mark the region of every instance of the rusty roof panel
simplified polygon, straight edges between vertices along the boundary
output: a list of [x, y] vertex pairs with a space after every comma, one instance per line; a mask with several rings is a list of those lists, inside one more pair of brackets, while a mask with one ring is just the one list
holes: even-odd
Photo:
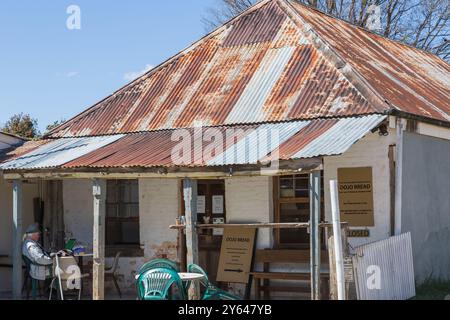
[[8, 171], [63, 168], [81, 169], [85, 168], [178, 167], [195, 167], [258, 164], [263, 164], [271, 160], [286, 160], [335, 155], [344, 153], [356, 142], [385, 120], [387, 116], [381, 115], [364, 116], [338, 119], [322, 119], [275, 123], [244, 125], [165, 130], [96, 137], [63, 138], [51, 141], [42, 141], [43, 145], [19, 155], [0, 165], [0, 170]]
[[[402, 111], [440, 120], [450, 121], [449, 86], [449, 65], [435, 56], [373, 34], [301, 5], [284, 0], [271, 0], [263, 2], [189, 48], [51, 132], [50, 137], [92, 136], [191, 127], [198, 123], [209, 126], [215, 126], [354, 116], [388, 112], [392, 105]], [[315, 47], [317, 40], [302, 31], [311, 28], [330, 48], [329, 53]], [[331, 51], [336, 53], [349, 65], [338, 68], [328, 59]], [[344, 74], [349, 68], [357, 74], [349, 81]], [[306, 21], [307, 27], [298, 21]], [[357, 84], [351, 82], [360, 79]]]
[[312, 28], [319, 35], [323, 39], [348, 63], [380, 94], [395, 107], [402, 111], [439, 120], [450, 121], [450, 65], [434, 55], [395, 41], [374, 34], [320, 12], [294, 2], [290, 2], [297, 12]]
[[275, 2], [266, 5], [260, 9], [244, 16], [233, 25], [232, 29], [227, 37], [224, 41], [223, 46], [227, 47], [230, 46], [238, 46], [256, 43], [261, 43], [273, 41], [278, 33], [282, 24], [287, 18], [284, 13]]
[[259, 8], [233, 21], [195, 46], [187, 50], [123, 88], [111, 96], [53, 131], [51, 137], [65, 137], [91, 135], [104, 135], [176, 128], [192, 127], [196, 123], [213, 126], [283, 121], [325, 117], [346, 116], [377, 113], [381, 109], [370, 106], [352, 84], [327, 62], [320, 52], [314, 48], [276, 1], [268, 1]]
[[[372, 115], [355, 118], [333, 119], [324, 119], [255, 125], [250, 125], [227, 127], [178, 129], [129, 134], [119, 140], [80, 157], [63, 165], [64, 168], [92, 168], [159, 167], [190, 167], [258, 164], [276, 156], [278, 160], [286, 160], [340, 154], [346, 151], [357, 141], [387, 118], [382, 115]], [[183, 137], [183, 141], [188, 143], [181, 146], [178, 137]], [[184, 162], [178, 162], [174, 156], [179, 155]], [[279, 149], [279, 153], [274, 152]]]

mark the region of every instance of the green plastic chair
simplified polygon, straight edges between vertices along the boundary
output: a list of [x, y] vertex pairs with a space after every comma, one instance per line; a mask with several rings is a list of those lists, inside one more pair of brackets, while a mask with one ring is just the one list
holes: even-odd
[[27, 299], [29, 299], [29, 292], [27, 284], [30, 280], [31, 283], [32, 291], [32, 299], [36, 301], [37, 295], [38, 280], [31, 277], [30, 273], [32, 262], [27, 256], [23, 255], [22, 254], [22, 258], [24, 262], [25, 266], [25, 277], [22, 289], [22, 293], [25, 288], [27, 291]]
[[[155, 269], [151, 269], [143, 273], [138, 277], [136, 285], [138, 289], [138, 296], [139, 300], [187, 300], [187, 296], [181, 279], [176, 271], [166, 268], [157, 268]], [[175, 294], [170, 290], [176, 289]]]
[[[146, 264], [142, 265], [135, 276], [136, 281], [139, 277], [141, 275], [147, 271], [152, 269], [159, 268], [165, 268], [173, 270], [179, 273], [179, 269], [177, 264], [173, 261], [166, 259], [158, 258], [160, 259], [155, 259], [145, 263]], [[139, 292], [139, 288], [136, 287], [136, 288]]]
[[195, 264], [189, 264], [187, 270], [191, 273], [198, 273], [203, 274], [204, 277], [200, 280], [200, 284], [204, 286], [204, 292], [202, 296], [202, 300], [241, 300], [240, 297], [223, 290], [217, 287], [210, 282], [206, 273], [201, 267]]
[[166, 259], [155, 259], [146, 263], [139, 269], [138, 273], [139, 275], [151, 269], [160, 268], [165, 268], [175, 270], [173, 271], [179, 272], [179, 269], [177, 264], [173, 261]]

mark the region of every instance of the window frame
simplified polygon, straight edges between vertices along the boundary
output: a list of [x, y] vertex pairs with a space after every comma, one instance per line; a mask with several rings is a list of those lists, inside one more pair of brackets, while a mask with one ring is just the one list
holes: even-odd
[[[293, 175], [281, 176], [273, 176], [273, 194], [274, 216], [274, 223], [281, 223], [281, 206], [284, 204], [310, 204], [310, 195], [308, 189], [308, 196], [304, 197], [295, 197], [295, 186], [293, 186], [294, 193], [294, 197], [281, 197], [280, 194], [281, 185], [280, 184], [280, 180], [284, 178], [291, 178], [295, 181], [296, 177], [304, 176], [308, 176], [308, 187], [309, 185], [310, 174], [294, 174]], [[274, 247], [278, 249], [310, 249], [310, 243], [281, 243], [281, 233], [284, 229], [273, 229], [274, 243]], [[325, 220], [324, 219], [324, 199], [323, 176], [323, 171], [321, 171], [322, 186], [321, 191], [321, 221]], [[326, 235], [322, 234], [322, 246], [325, 246], [325, 236]]]
[[[143, 256], [143, 250], [141, 247], [140, 223], [139, 210], [140, 206], [139, 191], [139, 179], [111, 179], [107, 181], [107, 194], [105, 204], [105, 254], [108, 256], [114, 256], [117, 251], [121, 251], [124, 256], [134, 257]], [[122, 224], [128, 222], [136, 223], [138, 227], [138, 241], [135, 243], [108, 243], [108, 227], [112, 221], [112, 223], [118, 223], [122, 228]], [[137, 206], [138, 216], [130, 216], [126, 217], [122, 216], [119, 211], [121, 205], [126, 207], [127, 206], [133, 205]], [[127, 185], [129, 194], [127, 196], [129, 201], [121, 201], [120, 190], [121, 185]], [[111, 183], [114, 183], [115, 201], [109, 201], [110, 199], [109, 195], [111, 192]], [[137, 195], [133, 195], [133, 185], [135, 182], [137, 186]], [[114, 206], [115, 216], [111, 215], [109, 211], [113, 205]], [[123, 240], [123, 235], [118, 236]], [[133, 197], [137, 202], [133, 201]]]

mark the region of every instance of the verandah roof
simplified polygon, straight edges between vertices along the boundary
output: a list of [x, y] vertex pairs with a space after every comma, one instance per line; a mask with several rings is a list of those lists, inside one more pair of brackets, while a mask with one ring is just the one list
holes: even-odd
[[[341, 154], [345, 152], [355, 143], [384, 121], [387, 116], [374, 114], [369, 116], [335, 119], [323, 119], [241, 126], [208, 128], [167, 130], [119, 135], [114, 135], [95, 137], [65, 138], [50, 141], [32, 151], [19, 156], [0, 165], [0, 170], [11, 171], [46, 169], [104, 168], [161, 167], [207, 167], [266, 163], [269, 160], [291, 160]], [[189, 154], [187, 162], [177, 163], [172, 156], [176, 146], [182, 141], [175, 139], [181, 135], [189, 138], [187, 149]], [[212, 133], [224, 138], [220, 141], [206, 137]], [[227, 138], [230, 133], [235, 137], [231, 143]], [[210, 148], [214, 141], [217, 148]], [[196, 156], [196, 152], [200, 153], [200, 158]], [[205, 152], [209, 148], [212, 152]], [[199, 130], [199, 134], [194, 130]]]

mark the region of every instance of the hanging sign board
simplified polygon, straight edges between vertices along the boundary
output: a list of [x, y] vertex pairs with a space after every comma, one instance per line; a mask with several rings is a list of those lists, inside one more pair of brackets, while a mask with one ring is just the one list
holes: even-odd
[[373, 187], [372, 167], [366, 167], [364, 168], [342, 168], [338, 169], [339, 201], [341, 217], [341, 221], [349, 223], [349, 226], [362, 226], [367, 227], [374, 226]]
[[222, 241], [217, 277], [217, 281], [240, 283], [249, 283], [249, 274], [251, 267], [253, 255], [256, 231], [256, 229], [246, 228], [225, 228]]

